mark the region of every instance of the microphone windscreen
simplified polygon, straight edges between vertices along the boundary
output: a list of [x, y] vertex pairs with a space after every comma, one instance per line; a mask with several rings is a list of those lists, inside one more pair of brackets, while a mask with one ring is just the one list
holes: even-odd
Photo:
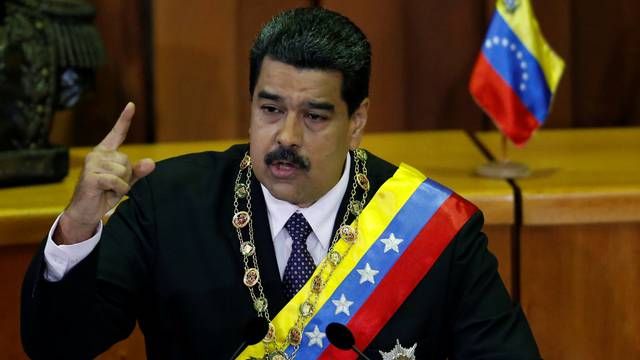
[[327, 338], [331, 344], [340, 349], [344, 350], [348, 350], [352, 348], [355, 344], [355, 340], [350, 330], [345, 326], [341, 324], [333, 322], [327, 325], [325, 331]]
[[247, 323], [244, 330], [243, 336], [245, 341], [247, 345], [253, 345], [261, 341], [267, 334], [269, 327], [268, 321], [264, 318], [260, 317], [256, 317]]

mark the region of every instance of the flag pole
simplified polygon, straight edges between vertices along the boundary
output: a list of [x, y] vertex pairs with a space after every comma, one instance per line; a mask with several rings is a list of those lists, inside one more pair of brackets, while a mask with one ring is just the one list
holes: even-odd
[[526, 165], [509, 160], [508, 155], [508, 140], [504, 133], [501, 133], [500, 140], [500, 149], [499, 158], [495, 159], [485, 164], [479, 166], [476, 170], [477, 174], [483, 177], [503, 179], [508, 179], [528, 177], [532, 172]]

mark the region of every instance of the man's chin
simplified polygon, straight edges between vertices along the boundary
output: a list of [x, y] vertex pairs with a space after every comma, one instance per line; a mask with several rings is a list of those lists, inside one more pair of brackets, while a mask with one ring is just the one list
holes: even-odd
[[267, 189], [272, 196], [277, 199], [283, 201], [293, 204], [300, 207], [304, 207], [308, 206], [305, 201], [301, 195], [299, 190], [297, 186], [291, 183], [285, 182], [278, 182], [274, 184], [264, 184]]
[[277, 183], [273, 184], [265, 185], [266, 187], [273, 197], [279, 200], [290, 202], [296, 201], [296, 192], [293, 184], [287, 183]]

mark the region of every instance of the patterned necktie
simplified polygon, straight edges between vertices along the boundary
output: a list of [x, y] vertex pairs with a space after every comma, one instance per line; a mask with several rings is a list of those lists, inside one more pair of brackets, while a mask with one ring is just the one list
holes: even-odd
[[285, 225], [285, 227], [293, 240], [291, 253], [284, 272], [283, 280], [285, 291], [285, 295], [289, 300], [299, 291], [311, 276], [315, 269], [315, 265], [313, 259], [308, 250], [306, 240], [309, 235], [312, 231], [311, 227], [307, 221], [301, 213], [294, 213], [289, 219]]

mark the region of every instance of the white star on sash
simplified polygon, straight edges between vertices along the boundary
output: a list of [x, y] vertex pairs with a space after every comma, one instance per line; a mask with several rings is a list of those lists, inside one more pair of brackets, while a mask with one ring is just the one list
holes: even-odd
[[307, 336], [309, 337], [309, 341], [308, 345], [309, 347], [315, 345], [320, 346], [318, 347], [323, 348], [323, 341], [322, 339], [326, 337], [326, 334], [319, 331], [319, 329], [317, 325], [316, 324], [313, 332], [305, 332], [306, 336]]
[[386, 253], [390, 250], [397, 252], [395, 253], [399, 253], [399, 250], [398, 245], [404, 241], [403, 239], [398, 238], [397, 239], [393, 233], [391, 233], [388, 238], [379, 240], [384, 244], [385, 244], [384, 253]]
[[350, 312], [349, 308], [354, 302], [347, 299], [344, 294], [342, 294], [339, 300], [332, 300], [333, 304], [336, 306], [335, 315], [342, 313], [347, 314], [345, 315], [350, 316]]
[[369, 263], [366, 263], [366, 265], [364, 269], [357, 269], [357, 272], [361, 275], [359, 283], [362, 284], [365, 282], [370, 282], [371, 284], [375, 284], [374, 276], [378, 274], [379, 272], [380, 271], [371, 268]]

